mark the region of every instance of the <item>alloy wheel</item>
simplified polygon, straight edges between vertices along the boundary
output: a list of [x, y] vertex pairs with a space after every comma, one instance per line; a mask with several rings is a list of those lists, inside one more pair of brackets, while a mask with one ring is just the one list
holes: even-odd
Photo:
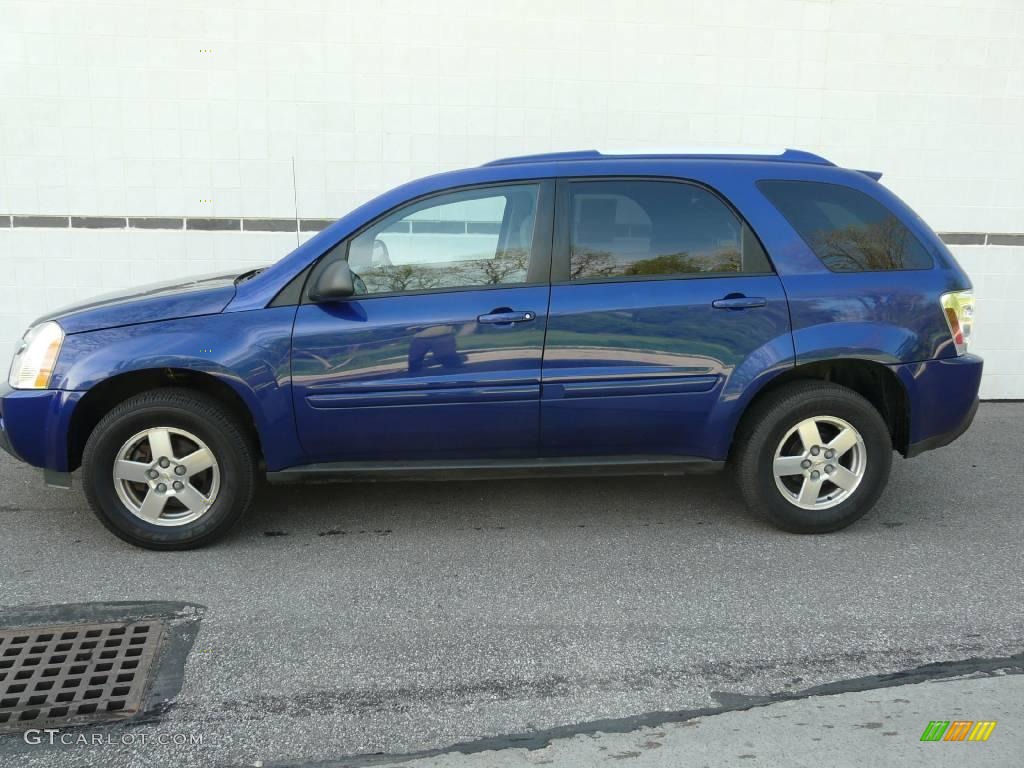
[[779, 443], [774, 455], [772, 468], [776, 486], [785, 499], [799, 508], [810, 510], [824, 510], [840, 504], [854, 493], [863, 479], [867, 465], [867, 452], [863, 437], [850, 423], [837, 417], [823, 415], [804, 419], [786, 433]]
[[157, 427], [139, 432], [127, 440], [117, 452], [113, 468], [113, 478], [117, 495], [131, 513], [145, 522], [161, 526], [182, 526], [194, 522], [204, 516], [215, 502], [220, 488], [220, 468], [215, 456], [208, 446], [194, 434], [177, 428]]

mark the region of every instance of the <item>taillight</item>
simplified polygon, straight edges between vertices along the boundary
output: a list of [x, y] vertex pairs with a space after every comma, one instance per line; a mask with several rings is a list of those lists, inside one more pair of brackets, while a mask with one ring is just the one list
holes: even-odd
[[947, 293], [943, 294], [940, 300], [958, 357], [966, 353], [973, 329], [974, 303], [973, 291], [968, 290]]

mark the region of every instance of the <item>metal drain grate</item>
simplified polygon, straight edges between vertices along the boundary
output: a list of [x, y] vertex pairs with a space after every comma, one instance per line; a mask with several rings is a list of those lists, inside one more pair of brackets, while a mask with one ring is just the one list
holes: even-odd
[[140, 712], [150, 670], [160, 642], [161, 626], [159, 621], [141, 621], [130, 623], [87, 624], [0, 630], [0, 732], [125, 719]]

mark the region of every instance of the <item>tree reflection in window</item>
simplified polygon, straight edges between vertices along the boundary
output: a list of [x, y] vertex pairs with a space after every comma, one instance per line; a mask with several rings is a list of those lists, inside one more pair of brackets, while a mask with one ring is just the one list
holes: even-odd
[[910, 232], [891, 214], [881, 221], [855, 225], [851, 224], [838, 229], [819, 231], [813, 237], [812, 247], [831, 270], [840, 272], [861, 271], [879, 271], [913, 269], [908, 258]]
[[539, 185], [531, 183], [504, 185], [451, 192], [415, 202], [382, 219], [352, 239], [347, 254], [350, 267], [359, 280], [360, 293], [370, 294], [411, 292], [525, 283], [528, 277], [536, 219]]
[[572, 189], [570, 237], [571, 247], [569, 276], [571, 280], [629, 277], [771, 272], [771, 267], [757, 238], [726, 204], [712, 192], [695, 184], [635, 179], [573, 182]]
[[737, 272], [741, 271], [741, 254], [736, 248], [725, 248], [715, 253], [695, 255], [684, 252], [659, 255], [627, 263], [617, 263], [612, 253], [585, 249], [574, 249], [571, 264], [570, 280], [621, 276], [631, 276]]
[[929, 269], [933, 264], [932, 257], [914, 234], [879, 200], [857, 189], [837, 184], [804, 181], [766, 180], [758, 183], [759, 188], [784, 216], [822, 262], [831, 270], [837, 272], [883, 271]]
[[526, 281], [530, 254], [526, 249], [518, 248], [504, 251], [492, 257], [449, 263], [403, 264], [377, 264], [362, 269], [358, 273], [366, 285], [366, 293], [388, 293], [437, 290], [467, 286], [484, 286], [521, 283]]

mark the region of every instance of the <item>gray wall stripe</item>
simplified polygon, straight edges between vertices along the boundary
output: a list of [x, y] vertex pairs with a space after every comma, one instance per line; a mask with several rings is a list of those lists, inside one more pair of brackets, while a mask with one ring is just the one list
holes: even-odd
[[160, 217], [130, 217], [128, 220], [128, 227], [138, 229], [171, 229], [180, 230], [184, 228], [184, 218]]
[[70, 225], [68, 216], [30, 215], [21, 216], [15, 215], [13, 218], [13, 227], [68, 228]]
[[947, 245], [985, 245], [986, 233], [940, 233], [940, 237]]
[[89, 217], [71, 216], [71, 228], [90, 228], [94, 229], [105, 228], [117, 228], [122, 229], [126, 227], [126, 217]]
[[191, 230], [222, 231], [235, 231], [241, 229], [241, 220], [236, 218], [194, 218], [190, 217], [186, 219], [186, 229]]
[[297, 223], [295, 219], [242, 219], [244, 231], [250, 231], [295, 232], [297, 228]]
[[[172, 230], [277, 232], [296, 232], [296, 220], [287, 218], [152, 217], [24, 215], [0, 214], [0, 228], [63, 228]], [[977, 245], [1024, 246], [1024, 233], [947, 232], [938, 235], [947, 245]], [[301, 219], [297, 225], [300, 232], [318, 232], [333, 223], [335, 219]]]
[[988, 236], [988, 245], [1024, 246], [1024, 234], [1010, 234], [990, 233]]

